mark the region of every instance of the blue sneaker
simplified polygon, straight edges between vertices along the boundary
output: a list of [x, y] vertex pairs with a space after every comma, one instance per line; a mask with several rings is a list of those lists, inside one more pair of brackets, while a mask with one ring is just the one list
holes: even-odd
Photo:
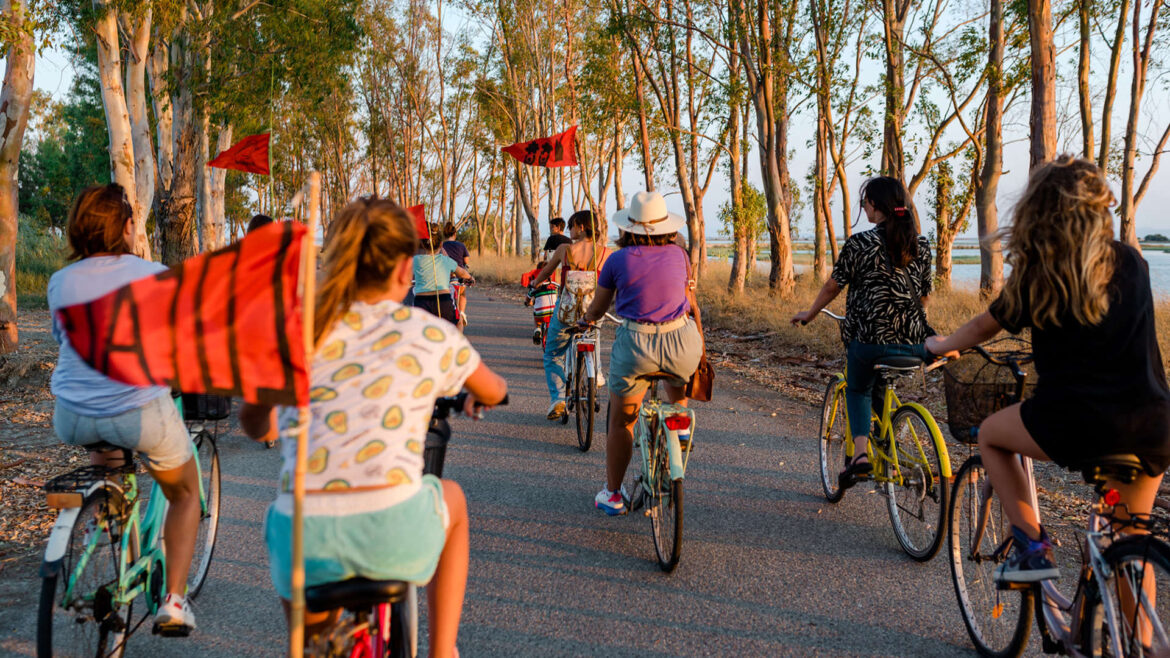
[[624, 515], [627, 511], [621, 491], [610, 491], [604, 487], [595, 497], [595, 507], [602, 510], [609, 516]]
[[1052, 543], [1046, 531], [1042, 527], [1040, 540], [1032, 540], [1019, 528], [1012, 526], [1012, 539], [1013, 549], [1007, 560], [997, 568], [995, 574], [996, 584], [1002, 588], [1018, 583], [1034, 583], [1059, 577], [1059, 570], [1053, 563]]

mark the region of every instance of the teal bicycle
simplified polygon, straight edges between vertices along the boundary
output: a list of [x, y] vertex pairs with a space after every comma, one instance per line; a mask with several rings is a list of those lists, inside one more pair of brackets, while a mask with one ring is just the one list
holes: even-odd
[[675, 378], [671, 374], [659, 372], [639, 377], [650, 382], [650, 395], [640, 409], [633, 432], [633, 449], [641, 457], [639, 473], [630, 468], [622, 487], [627, 507], [631, 512], [644, 508], [644, 514], [650, 518], [658, 566], [664, 572], [672, 572], [677, 566], [681, 555], [683, 524], [683, 480], [691, 451], [695, 421], [695, 413], [685, 406], [660, 400], [657, 393], [658, 381]]
[[[155, 615], [165, 596], [165, 556], [162, 539], [167, 502], [157, 483], [151, 487], [148, 500], [141, 499], [132, 451], [105, 443], [85, 446], [92, 452], [122, 451], [123, 461], [120, 467], [89, 465], [57, 477], [45, 485], [48, 506], [60, 510], [48, 540], [41, 571], [42, 585], [37, 624], [37, 656], [93, 656], [118, 658], [123, 655], [127, 640], [148, 617]], [[220, 468], [215, 434], [200, 423], [187, 423], [199, 470], [201, 517], [187, 588], [187, 597], [195, 598], [207, 578], [216, 538], [220, 506]], [[133, 605], [141, 594], [147, 610], [135, 624]]]

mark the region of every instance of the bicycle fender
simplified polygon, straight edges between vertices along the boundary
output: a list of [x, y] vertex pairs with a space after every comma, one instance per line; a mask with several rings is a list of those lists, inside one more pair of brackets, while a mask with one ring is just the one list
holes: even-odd
[[911, 407], [917, 410], [926, 422], [941, 459], [942, 476], [949, 479], [953, 478], [953, 474], [949, 457], [949, 453], [947, 449], [940, 430], [931, 412], [922, 405], [915, 402], [901, 404], [898, 408]]
[[81, 507], [61, 510], [50, 532], [40, 573], [42, 578], [54, 576], [59, 573], [62, 560], [66, 551], [73, 526], [80, 513]]
[[[668, 453], [670, 461], [670, 467], [671, 479], [682, 479], [685, 475], [685, 466], [677, 431], [666, 429], [668, 440]], [[695, 413], [688, 408], [673, 404], [663, 406], [659, 412], [663, 420], [666, 416], [684, 413], [689, 416], [691, 421], [690, 428], [691, 436], [694, 437], [695, 427]]]

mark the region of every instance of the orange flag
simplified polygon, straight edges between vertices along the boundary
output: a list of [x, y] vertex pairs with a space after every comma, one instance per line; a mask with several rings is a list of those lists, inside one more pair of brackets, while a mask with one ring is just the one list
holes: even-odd
[[419, 239], [429, 239], [430, 235], [428, 225], [425, 219], [425, 206], [422, 204], [410, 207], [408, 211], [413, 217], [415, 222], [415, 226]]
[[255, 174], [269, 175], [269, 147], [270, 133], [263, 134], [246, 137], [233, 146], [221, 153], [207, 164], [208, 166], [228, 169], [232, 169]]
[[528, 165], [551, 167], [577, 166], [577, 160], [575, 146], [575, 135], [578, 127], [574, 125], [564, 132], [550, 137], [541, 138], [525, 142], [518, 142], [500, 150]]
[[168, 270], [133, 282], [91, 302], [61, 309], [58, 316], [75, 350], [89, 365], [118, 381], [137, 386], [164, 385], [189, 393], [202, 393], [238, 397], [253, 403], [303, 406], [308, 403], [308, 370], [302, 326], [302, 303], [298, 287], [302, 249], [308, 230], [302, 223], [275, 222], [249, 233], [244, 239], [224, 249], [195, 256]]

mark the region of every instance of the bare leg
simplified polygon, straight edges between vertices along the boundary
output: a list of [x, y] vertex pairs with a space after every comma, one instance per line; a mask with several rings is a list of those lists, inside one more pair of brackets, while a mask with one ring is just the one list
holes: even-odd
[[442, 480], [443, 493], [450, 517], [450, 525], [434, 578], [428, 588], [428, 610], [430, 649], [429, 655], [444, 658], [457, 657], [456, 642], [466, 587], [469, 559], [469, 524], [466, 500], [463, 492], [457, 483], [449, 480]]
[[198, 473], [194, 459], [190, 459], [178, 468], [162, 471], [151, 471], [151, 475], [159, 485], [170, 504], [166, 516], [164, 530], [164, 541], [166, 556], [167, 593], [185, 595], [188, 572], [192, 559], [201, 511], [200, 507]]
[[1025, 470], [1016, 455], [1023, 455], [1037, 460], [1051, 461], [1036, 443], [1023, 424], [1018, 403], [1001, 410], [984, 420], [979, 431], [979, 448], [988, 479], [998, 495], [1005, 512], [1013, 525], [1025, 532], [1031, 539], [1036, 540], [1040, 538], [1040, 522], [1037, 510], [1032, 508]]
[[[304, 615], [304, 629], [303, 638], [307, 647], [314, 637], [326, 631], [332, 626], [336, 624], [341, 612], [340, 608], [331, 611], [316, 613], [305, 610]], [[287, 624], [291, 625], [291, 602], [282, 598], [281, 602]]]
[[610, 414], [607, 441], [606, 456], [607, 490], [618, 491], [630, 461], [632, 452], [632, 431], [644, 395], [628, 396], [624, 397], [611, 393], [609, 406]]
[[676, 386], [664, 383], [664, 386], [667, 398], [671, 402], [686, 407], [688, 403], [688, 400], [685, 395], [685, 386]]
[[[1128, 519], [1131, 514], [1140, 516], [1151, 512], [1163, 476], [1151, 477], [1143, 475], [1132, 483], [1110, 482], [1107, 487], [1117, 490], [1121, 496], [1120, 500], [1126, 504], [1117, 506], [1114, 511], [1115, 516], [1123, 520]], [[1132, 590], [1128, 579], [1120, 578], [1120, 595], [1123, 620], [1133, 620], [1138, 598]], [[1153, 633], [1152, 622], [1148, 614], [1139, 614], [1137, 633], [1142, 645], [1149, 647], [1152, 641]], [[1156, 605], [1157, 596], [1155, 575], [1151, 569], [1143, 572], [1142, 588], [1152, 607]], [[1129, 527], [1119, 530], [1124, 534], [1148, 534], [1148, 530]]]

